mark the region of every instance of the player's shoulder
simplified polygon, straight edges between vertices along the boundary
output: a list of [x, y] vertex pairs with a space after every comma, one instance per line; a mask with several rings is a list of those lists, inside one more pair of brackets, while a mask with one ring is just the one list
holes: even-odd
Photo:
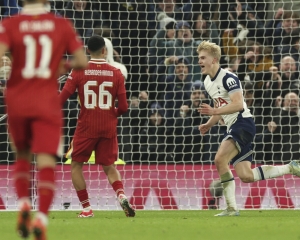
[[206, 75], [203, 82], [205, 83], [206, 82], [210, 81], [211, 79], [209, 75]]
[[72, 69], [68, 76], [68, 79], [72, 80], [74, 77], [84, 74], [84, 70], [86, 69]]
[[9, 16], [5, 17], [0, 23], [0, 25], [3, 29], [3, 26], [11, 25], [15, 23], [16, 21], [20, 21], [20, 14], [16, 14], [16, 15], [13, 16], [15, 17]]
[[239, 79], [237, 75], [225, 69], [220, 70], [222, 71], [222, 74], [219, 76], [221, 77], [223, 82], [225, 82], [229, 79], [234, 79], [235, 81], [239, 81]]
[[107, 62], [105, 63], [109, 70], [113, 71], [114, 73], [114, 75], [119, 75], [123, 76], [123, 75], [120, 69], [114, 66]]
[[109, 68], [114, 71], [120, 71], [120, 69], [107, 62], [105, 62], [105, 65]]
[[223, 85], [225, 88], [228, 88], [228, 90], [232, 89], [236, 89], [235, 88], [240, 86], [240, 81], [238, 77], [238, 76], [231, 72], [227, 70], [223, 69], [223, 72], [224, 74], [222, 79]]

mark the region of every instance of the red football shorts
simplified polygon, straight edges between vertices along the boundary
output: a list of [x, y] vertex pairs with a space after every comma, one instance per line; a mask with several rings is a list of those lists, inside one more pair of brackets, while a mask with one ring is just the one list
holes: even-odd
[[62, 156], [62, 146], [63, 142], [62, 135], [62, 119], [58, 118], [52, 118], [48, 116], [42, 117], [32, 117], [12, 116], [8, 116], [8, 127], [10, 135], [12, 139], [13, 143], [17, 150], [30, 149], [34, 153], [45, 153], [58, 156]]
[[81, 162], [88, 162], [93, 150], [95, 153], [95, 163], [106, 166], [112, 165], [117, 160], [118, 154], [118, 144], [117, 137], [111, 138], [88, 138], [80, 137], [75, 135], [71, 144], [71, 148], [70, 149], [72, 161]]

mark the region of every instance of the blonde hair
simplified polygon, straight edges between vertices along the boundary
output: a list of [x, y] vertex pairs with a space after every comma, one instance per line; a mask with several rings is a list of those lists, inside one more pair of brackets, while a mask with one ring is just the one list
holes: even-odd
[[199, 45], [197, 49], [197, 52], [200, 53], [200, 51], [204, 50], [207, 51], [215, 58], [219, 61], [221, 57], [221, 51], [220, 47], [216, 44], [208, 41], [202, 41]]

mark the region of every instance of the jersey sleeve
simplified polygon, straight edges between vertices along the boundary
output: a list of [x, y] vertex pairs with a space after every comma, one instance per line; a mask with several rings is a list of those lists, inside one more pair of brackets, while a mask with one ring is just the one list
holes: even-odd
[[75, 30], [72, 25], [70, 21], [65, 19], [64, 19], [66, 27], [65, 27], [63, 31], [64, 31], [65, 35], [67, 50], [68, 53], [71, 54], [74, 52], [78, 49], [83, 47], [83, 44]]
[[9, 35], [9, 34], [8, 30], [10, 29], [8, 25], [9, 24], [7, 20], [5, 20], [0, 23], [0, 42], [7, 45], [10, 49], [11, 41]]
[[229, 94], [237, 91], [241, 91], [241, 83], [237, 76], [236, 76], [232, 74], [226, 74], [223, 78], [223, 84], [224, 88], [228, 91]]
[[64, 89], [70, 93], [72, 94], [76, 91], [78, 83], [77, 85], [77, 72], [73, 70], [72, 70], [68, 77], [63, 89]]

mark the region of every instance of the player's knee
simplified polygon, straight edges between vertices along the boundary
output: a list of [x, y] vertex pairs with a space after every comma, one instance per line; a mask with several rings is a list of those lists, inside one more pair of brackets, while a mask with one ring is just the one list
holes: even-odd
[[239, 176], [240, 180], [244, 183], [249, 183], [253, 182], [253, 176], [249, 174], [244, 174], [246, 175]]
[[214, 162], [216, 166], [217, 167], [222, 166], [223, 163], [224, 165], [224, 160], [221, 156], [217, 155], [216, 154], [214, 161]]
[[113, 164], [111, 165], [106, 166], [102, 165], [102, 167], [103, 169], [107, 176], [110, 172], [115, 171], [116, 171], [115, 165]]
[[74, 161], [72, 161], [71, 166], [72, 171], [77, 171], [82, 169], [83, 163]]

